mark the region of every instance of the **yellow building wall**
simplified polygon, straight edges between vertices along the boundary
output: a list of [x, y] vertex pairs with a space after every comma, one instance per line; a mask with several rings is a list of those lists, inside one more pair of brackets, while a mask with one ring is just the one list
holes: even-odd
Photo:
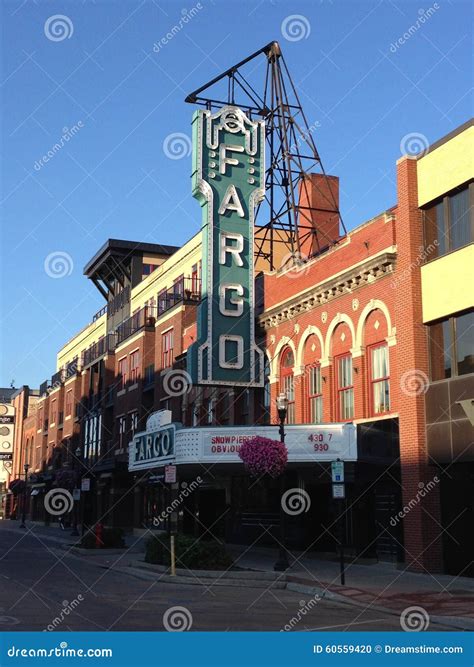
[[474, 126], [471, 126], [434, 150], [417, 160], [418, 192], [418, 205], [422, 206], [433, 200], [474, 177]]
[[174, 281], [182, 275], [186, 278], [191, 276], [192, 266], [196, 264], [200, 261], [202, 256], [201, 247], [201, 233], [199, 232], [144, 280], [133, 288], [131, 296], [131, 310], [132, 314], [136, 309], [143, 307], [152, 297], [156, 297], [158, 292], [172, 287]]
[[470, 245], [432, 261], [421, 268], [423, 321], [424, 323], [443, 318], [460, 311], [474, 307], [474, 243]]
[[98, 339], [106, 334], [106, 315], [104, 314], [94, 322], [91, 323], [84, 328], [59, 351], [57, 357], [57, 370], [72, 361], [76, 356], [80, 357], [82, 351], [98, 341]]

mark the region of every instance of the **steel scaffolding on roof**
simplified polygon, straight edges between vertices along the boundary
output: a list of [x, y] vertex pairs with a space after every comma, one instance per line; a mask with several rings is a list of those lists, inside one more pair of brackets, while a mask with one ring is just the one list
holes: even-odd
[[[269, 270], [277, 269], [289, 264], [301, 263], [337, 242], [338, 238], [332, 238], [315, 221], [317, 217], [325, 214], [337, 219], [341, 233], [346, 233], [330, 180], [325, 172], [313, 138], [314, 127], [309, 125], [278, 42], [273, 41], [225, 71], [188, 95], [185, 101], [215, 111], [225, 105], [234, 105], [245, 111], [250, 118], [257, 116], [265, 119], [267, 152], [266, 193], [256, 212], [255, 247], [255, 259], [264, 261]], [[262, 55], [266, 58], [265, 76], [259, 85], [249, 83], [249, 77], [258, 78], [261, 70], [256, 66], [248, 71], [248, 65]], [[319, 200], [324, 202], [324, 207], [313, 208], [311, 194], [307, 189], [315, 187], [319, 190]], [[305, 177], [317, 173], [322, 175], [324, 188]], [[305, 205], [300, 204], [301, 197]]]

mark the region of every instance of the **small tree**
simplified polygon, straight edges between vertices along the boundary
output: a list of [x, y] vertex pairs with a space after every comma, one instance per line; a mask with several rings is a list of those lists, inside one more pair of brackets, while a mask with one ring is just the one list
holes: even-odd
[[285, 444], [279, 441], [259, 436], [255, 436], [243, 444], [239, 451], [239, 456], [252, 476], [256, 477], [267, 475], [273, 478], [279, 477], [284, 471], [287, 464], [288, 454]]

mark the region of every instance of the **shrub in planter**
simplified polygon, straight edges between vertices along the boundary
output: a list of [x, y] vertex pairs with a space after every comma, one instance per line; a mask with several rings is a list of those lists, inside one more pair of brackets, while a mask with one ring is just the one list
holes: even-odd
[[[179, 568], [183, 568], [209, 570], [225, 570], [232, 566], [233, 560], [222, 545], [213, 540], [208, 541], [184, 535], [177, 535], [175, 539], [176, 565]], [[170, 538], [167, 536], [154, 536], [147, 541], [146, 547], [145, 562], [158, 564], [170, 566]]]
[[[120, 528], [115, 528], [104, 528], [102, 534], [102, 544], [100, 548], [121, 548], [125, 547], [125, 541], [123, 537], [123, 530]], [[96, 537], [95, 532], [92, 530], [84, 534], [81, 540], [81, 546], [90, 549], [96, 548]]]

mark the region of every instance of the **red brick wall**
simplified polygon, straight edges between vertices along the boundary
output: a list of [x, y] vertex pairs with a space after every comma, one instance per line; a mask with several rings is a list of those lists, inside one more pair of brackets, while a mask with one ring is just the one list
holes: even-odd
[[[397, 219], [397, 268], [400, 275], [405, 271], [408, 276], [395, 291], [395, 311], [397, 326], [397, 372], [401, 387], [399, 394], [400, 432], [400, 447], [402, 474], [403, 496], [405, 504], [417, 495], [421, 486], [433, 478], [436, 473], [435, 467], [430, 467], [426, 447], [425, 414], [424, 392], [427, 387], [428, 375], [428, 360], [426, 332], [422, 323], [421, 284], [421, 271], [416, 261], [423, 243], [421, 212], [418, 207], [416, 159], [404, 156], [398, 163], [398, 195], [399, 207]], [[435, 487], [410, 511], [404, 522], [405, 545], [407, 560], [412, 569], [419, 570], [426, 568], [433, 571], [442, 570], [442, 549], [440, 528], [439, 487]]]

